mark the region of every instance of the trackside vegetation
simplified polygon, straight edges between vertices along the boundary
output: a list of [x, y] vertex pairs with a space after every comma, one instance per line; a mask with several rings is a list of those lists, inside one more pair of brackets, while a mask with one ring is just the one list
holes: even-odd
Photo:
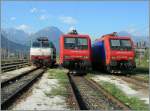
[[47, 93], [47, 95], [51, 95], [55, 96], [58, 95], [65, 96], [66, 98], [67, 94], [67, 84], [69, 84], [69, 81], [67, 77], [67, 70], [65, 69], [50, 69], [48, 70], [49, 76], [48, 74], [48, 79], [57, 79], [58, 81], [59, 86], [57, 87], [53, 87], [50, 93]]
[[123, 102], [127, 105], [133, 110], [143, 110], [146, 111], [144, 110], [148, 111], [149, 106], [146, 104], [141, 100], [135, 97], [129, 97], [115, 85], [111, 83], [103, 81], [101, 81], [100, 84], [108, 91], [114, 96], [119, 99], [119, 100]]
[[147, 74], [149, 74], [149, 48], [147, 49], [146, 50], [143, 57], [142, 56], [141, 61], [139, 55], [136, 55], [136, 60], [135, 58], [137, 68], [136, 69], [135, 71], [138, 72], [143, 72]]

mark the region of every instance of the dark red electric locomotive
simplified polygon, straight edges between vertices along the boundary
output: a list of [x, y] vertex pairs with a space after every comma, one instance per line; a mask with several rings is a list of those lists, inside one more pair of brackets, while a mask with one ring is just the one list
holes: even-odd
[[134, 46], [133, 42], [130, 37], [118, 36], [116, 32], [115, 33], [109, 34], [102, 36], [99, 40], [98, 38], [92, 46], [92, 54], [93, 64], [93, 68], [103, 69], [107, 70], [107, 71], [112, 73], [117, 72], [131, 71], [136, 67], [135, 60], [135, 55]]
[[88, 35], [84, 35], [78, 34], [76, 30], [72, 30], [70, 33], [62, 35], [60, 38], [60, 63], [62, 66], [71, 70], [81, 71], [85, 72], [91, 68], [91, 41], [89, 36]]

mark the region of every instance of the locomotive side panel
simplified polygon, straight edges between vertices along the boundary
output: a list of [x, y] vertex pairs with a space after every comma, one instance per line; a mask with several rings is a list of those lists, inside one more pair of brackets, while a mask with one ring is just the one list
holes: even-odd
[[93, 64], [93, 68], [103, 68], [104, 64], [105, 66], [105, 60], [106, 62], [105, 57], [105, 50], [104, 41], [97, 41], [99, 42], [95, 42], [92, 47], [92, 54]]
[[52, 42], [48, 43], [50, 44], [51, 52], [51, 63], [53, 66], [56, 62], [56, 49], [53, 43]]

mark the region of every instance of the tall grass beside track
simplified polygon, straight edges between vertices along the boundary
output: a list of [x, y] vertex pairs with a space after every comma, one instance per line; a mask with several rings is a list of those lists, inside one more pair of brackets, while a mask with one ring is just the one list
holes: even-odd
[[132, 110], [139, 110], [139, 111], [143, 110], [147, 110], [148, 111], [149, 106], [148, 105], [144, 103], [145, 102], [141, 100], [136, 97], [129, 97], [122, 91], [116, 86], [115, 85], [108, 82], [102, 81], [99, 83], [108, 91], [114, 96], [119, 99], [119, 100], [123, 102], [127, 105], [131, 107]]
[[147, 74], [149, 74], [149, 49], [146, 49], [145, 53], [143, 57], [142, 59], [141, 57], [141, 61], [139, 55], [136, 55], [135, 62], [136, 60], [136, 67], [138, 67], [134, 70], [137, 72], [143, 72]]
[[57, 95], [65, 96], [66, 98], [67, 94], [67, 84], [69, 84], [69, 81], [67, 75], [67, 70], [65, 69], [49, 69], [48, 72], [49, 73], [48, 78], [51, 79], [57, 79], [58, 81], [58, 87], [53, 87], [51, 93], [50, 91], [50, 95], [56, 96]]

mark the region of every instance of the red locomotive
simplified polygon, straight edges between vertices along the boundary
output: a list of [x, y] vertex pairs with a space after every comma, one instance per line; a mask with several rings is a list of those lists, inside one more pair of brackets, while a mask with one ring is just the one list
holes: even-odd
[[94, 44], [92, 46], [92, 62], [93, 68], [104, 69], [106, 69], [108, 72], [113, 73], [117, 71], [122, 72], [128, 70], [126, 71], [130, 71], [136, 67], [135, 60], [135, 55], [134, 46], [133, 42], [130, 37], [127, 37], [117, 36], [117, 34], [115, 31], [114, 33], [105, 35], [101, 37], [102, 38], [96, 40]]
[[91, 68], [91, 41], [89, 36], [87, 35], [82, 35], [78, 34], [76, 30], [71, 30], [73, 31], [67, 34], [62, 35], [60, 38], [60, 63], [62, 66], [71, 70], [76, 70], [78, 73], [79, 69], [82, 73], [82, 71], [86, 71]]

